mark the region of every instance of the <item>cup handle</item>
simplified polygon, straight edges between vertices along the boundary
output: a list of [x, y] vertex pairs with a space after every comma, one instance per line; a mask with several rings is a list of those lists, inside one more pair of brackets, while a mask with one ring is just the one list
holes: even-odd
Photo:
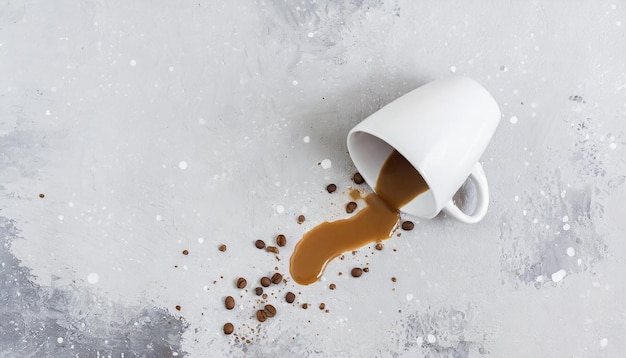
[[489, 200], [488, 186], [485, 173], [480, 163], [476, 163], [473, 168], [469, 176], [470, 179], [474, 182], [477, 194], [477, 200], [474, 212], [470, 215], [466, 214], [458, 208], [452, 200], [449, 201], [443, 209], [446, 214], [453, 217], [462, 222], [471, 224], [476, 223], [483, 219], [487, 211]]

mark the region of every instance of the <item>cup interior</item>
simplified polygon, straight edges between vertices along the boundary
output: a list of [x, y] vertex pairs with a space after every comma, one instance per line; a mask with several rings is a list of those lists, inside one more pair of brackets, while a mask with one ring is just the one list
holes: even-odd
[[437, 213], [435, 198], [431, 189], [431, 184], [419, 168], [419, 163], [415, 163], [411, 158], [410, 154], [400, 148], [396, 148], [383, 139], [363, 131], [352, 131], [348, 137], [348, 147], [349, 153], [356, 167], [371, 188], [376, 192], [376, 183], [381, 169], [387, 159], [394, 149], [401, 153], [422, 176], [428, 185], [429, 189], [401, 208], [399, 208], [402, 212], [423, 218], [433, 218]]

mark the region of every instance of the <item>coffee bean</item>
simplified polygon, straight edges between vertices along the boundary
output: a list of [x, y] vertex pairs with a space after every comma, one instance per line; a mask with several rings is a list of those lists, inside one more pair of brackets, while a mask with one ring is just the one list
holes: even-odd
[[303, 309], [307, 309], [308, 308], [308, 304], [307, 303], [303, 303], [302, 306]]
[[223, 244], [219, 246], [218, 249], [219, 251], [224, 252], [227, 250], [227, 246]]
[[305, 216], [303, 215], [299, 215], [297, 219], [298, 224], [302, 224], [305, 220]]
[[256, 315], [257, 318], [259, 322], [265, 322], [267, 317], [265, 311], [263, 310], [257, 310]]
[[226, 335], [229, 335], [233, 333], [234, 329], [234, 327], [232, 323], [227, 323], [223, 325], [223, 330]]
[[332, 290], [334, 290], [336, 287], [337, 286], [333, 283], [329, 285], [329, 289]]
[[375, 249], [377, 250], [381, 250], [383, 249], [383, 245], [382, 243], [378, 243], [375, 245]]
[[271, 282], [275, 284], [279, 284], [282, 281], [283, 277], [280, 273], [276, 273], [272, 276], [271, 281]]
[[270, 318], [275, 316], [277, 311], [276, 312], [276, 308], [272, 305], [270, 304], [266, 304], [264, 308], [265, 315]]
[[265, 242], [262, 240], [256, 240], [255, 244], [256, 248], [261, 249], [263, 249], [265, 246]]
[[279, 234], [276, 238], [276, 242], [278, 246], [283, 247], [286, 245], [287, 241], [285, 235], [281, 234]]
[[266, 251], [271, 252], [277, 254], [279, 253], [279, 249], [277, 247], [273, 246], [267, 246]]
[[189, 253], [189, 251], [187, 250], [183, 250], [182, 253], [184, 255], [188, 255]]
[[263, 293], [262, 296], [263, 299], [267, 299], [268, 297], [269, 296], [265, 293]]
[[352, 277], [360, 277], [362, 274], [362, 269], [360, 268], [356, 268], [356, 267], [351, 270]]
[[401, 225], [402, 229], [406, 231], [410, 231], [414, 229], [414, 223], [410, 221], [404, 221]]
[[348, 213], [352, 213], [356, 210], [357, 206], [356, 202], [349, 202], [346, 206], [346, 212]]
[[234, 308], [235, 304], [234, 298], [231, 296], [227, 296], [225, 300], [225, 305], [226, 309], [230, 310]]
[[239, 277], [236, 282], [236, 286], [241, 289], [245, 288], [247, 284], [247, 280], [245, 278], [241, 277]]
[[176, 310], [180, 311], [181, 310], [181, 306], [179, 305], [177, 305], [175, 306]]
[[362, 175], [358, 172], [354, 174], [352, 180], [357, 184], [361, 184], [365, 182], [364, 177], [363, 179]]
[[295, 299], [296, 296], [295, 295], [293, 292], [288, 292], [285, 297], [286, 302], [291, 303], [293, 303]]
[[329, 184], [326, 188], [326, 190], [329, 192], [327, 193], [332, 193], [336, 191], [337, 187], [335, 184]]
[[255, 293], [258, 297], [259, 296], [263, 294], [263, 288], [259, 287], [256, 287], [255, 289]]
[[324, 310], [325, 306], [325, 303], [320, 303], [319, 308], [320, 310]]
[[271, 281], [269, 277], [262, 277], [260, 281], [261, 285], [264, 287], [269, 287], [271, 283]]

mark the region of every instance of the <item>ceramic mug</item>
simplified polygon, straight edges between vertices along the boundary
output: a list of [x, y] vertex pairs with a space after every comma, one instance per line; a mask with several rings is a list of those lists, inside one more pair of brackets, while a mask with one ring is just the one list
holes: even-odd
[[[423, 177], [429, 189], [399, 209], [408, 214], [427, 219], [433, 218], [441, 211], [465, 223], [477, 223], [485, 216], [489, 201], [487, 180], [479, 160], [491, 139], [501, 118], [501, 112], [496, 102], [486, 89], [476, 82], [466, 77], [454, 76], [430, 82], [393, 101], [358, 124], [349, 133], [347, 139], [348, 150], [357, 169], [368, 183], [375, 183], [385, 161], [394, 149], [404, 156]], [[469, 177], [475, 185], [477, 202], [473, 213], [464, 213], [451, 199]]]

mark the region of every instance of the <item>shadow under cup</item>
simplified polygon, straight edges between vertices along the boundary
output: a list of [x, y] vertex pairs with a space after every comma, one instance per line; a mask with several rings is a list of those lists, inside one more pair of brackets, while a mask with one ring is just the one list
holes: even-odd
[[[371, 188], [376, 192], [376, 185], [382, 167], [389, 156], [395, 149], [404, 156], [402, 148], [397, 148], [391, 145], [384, 140], [367, 132], [359, 131], [354, 131], [349, 134], [347, 142], [350, 156], [357, 169]], [[402, 207], [399, 210], [408, 214], [423, 218], [430, 219], [435, 217], [438, 213], [436, 202], [432, 191], [429, 189], [424, 192]], [[429, 180], [419, 169], [418, 165], [405, 156], [405, 158], [422, 177], [429, 187], [431, 186]]]

